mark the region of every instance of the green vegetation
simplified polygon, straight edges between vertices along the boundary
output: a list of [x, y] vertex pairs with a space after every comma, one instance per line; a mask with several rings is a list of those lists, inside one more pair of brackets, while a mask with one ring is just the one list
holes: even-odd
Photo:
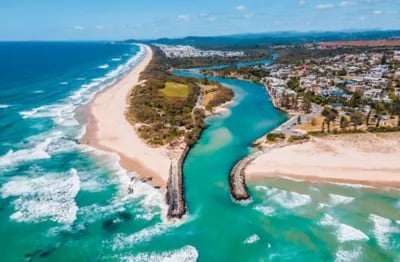
[[[223, 87], [224, 86], [219, 86], [216, 90], [212, 91], [212, 97], [205, 106], [206, 110], [210, 110], [215, 107], [225, 103], [231, 101], [234, 95], [233, 91], [229, 88]], [[206, 93], [209, 92], [211, 91], [206, 91]]]
[[308, 140], [310, 138], [309, 135], [292, 135], [294, 136], [290, 136], [288, 140], [289, 143], [292, 143], [302, 141]]
[[241, 62], [251, 62], [259, 60], [263, 60], [271, 58], [271, 56], [266, 54], [266, 49], [255, 49], [253, 50], [246, 50], [245, 54], [244, 56], [230, 57], [221, 57], [217, 56], [213, 57], [203, 57], [173, 58], [169, 58], [168, 61], [169, 65], [174, 68], [184, 68], [203, 67], [217, 65], [231, 64], [235, 64]]
[[230, 66], [225, 68], [216, 70], [203, 70], [204, 73], [210, 75], [217, 75], [221, 77], [228, 78], [237, 78], [238, 76], [244, 79], [255, 82], [260, 82], [262, 78], [267, 76], [267, 74], [265, 70], [252, 66], [248, 66], [237, 68], [239, 67], [234, 66]]
[[138, 133], [146, 142], [152, 145], [164, 145], [186, 136], [188, 144], [193, 143], [193, 137], [198, 136], [205, 125], [202, 117], [192, 117], [192, 111], [200, 92], [200, 88], [197, 84], [195, 79], [173, 76], [168, 73], [169, 68], [166, 59], [158, 49], [154, 49], [154, 57], [146, 69], [141, 76], [141, 80], [146, 80], [143, 84], [136, 86], [132, 91], [130, 99], [130, 107], [128, 111], [128, 119], [135, 123], [139, 123]]
[[[200, 109], [194, 109], [201, 91], [199, 80], [192, 78], [181, 77], [172, 75], [170, 73], [171, 66], [170, 59], [166, 58], [158, 48], [153, 48], [154, 54], [152, 61], [142, 73], [140, 78], [144, 82], [132, 89], [130, 98], [130, 105], [127, 116], [130, 121], [137, 124], [138, 132], [141, 138], [151, 145], [157, 146], [169, 144], [175, 144], [183, 138], [189, 146], [197, 142], [201, 132], [205, 126], [205, 112]], [[221, 87], [221, 93], [211, 103], [213, 107], [231, 99], [233, 95], [232, 89], [228, 91]], [[225, 94], [232, 92], [230, 96]]]
[[268, 134], [267, 134], [266, 138], [268, 142], [276, 142], [278, 140], [285, 139], [285, 135], [282, 133], [270, 133]]
[[188, 85], [174, 82], [166, 82], [165, 84], [165, 88], [164, 88], [160, 90], [165, 96], [174, 97], [187, 98], [189, 94], [189, 87]]

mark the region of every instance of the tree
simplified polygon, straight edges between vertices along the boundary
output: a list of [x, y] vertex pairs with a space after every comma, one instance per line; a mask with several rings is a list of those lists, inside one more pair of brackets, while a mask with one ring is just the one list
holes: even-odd
[[384, 56], [382, 56], [380, 64], [382, 65], [386, 65], [387, 63], [387, 58], [385, 54], [382, 55]]
[[361, 93], [357, 92], [355, 92], [352, 96], [350, 100], [350, 106], [353, 107], [359, 107], [362, 103], [362, 97]]
[[335, 120], [338, 115], [338, 111], [335, 109], [327, 107], [325, 107], [321, 114], [321, 115], [325, 117], [325, 121], [327, 125], [328, 132], [330, 132], [330, 123]]
[[345, 116], [341, 116], [340, 121], [340, 128], [343, 129], [347, 128], [348, 126], [348, 121], [346, 117]]
[[366, 126], [368, 127], [371, 114], [371, 110], [369, 110], [369, 111], [366, 118]]
[[299, 115], [297, 119], [297, 124], [301, 124], [301, 116]]
[[350, 120], [354, 127], [354, 130], [357, 130], [357, 126], [361, 125], [363, 122], [363, 115], [359, 112], [353, 112], [350, 116]]
[[304, 97], [302, 105], [302, 110], [306, 113], [310, 113], [311, 111], [312, 106], [310, 100], [309, 101], [306, 97], [305, 99]]

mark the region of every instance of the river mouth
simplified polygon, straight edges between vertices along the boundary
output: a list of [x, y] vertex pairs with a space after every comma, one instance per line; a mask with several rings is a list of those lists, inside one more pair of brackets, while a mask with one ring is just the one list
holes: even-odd
[[[395, 247], [376, 242], [371, 244], [371, 239], [379, 239], [379, 221], [385, 221], [388, 227], [400, 233], [400, 228], [394, 219], [394, 208], [400, 195], [398, 191], [382, 192], [371, 192], [360, 187], [343, 185], [318, 184], [278, 178], [250, 181], [248, 186], [251, 200], [245, 203], [236, 203], [230, 195], [229, 172], [236, 162], [255, 151], [250, 146], [251, 142], [277, 127], [287, 119], [287, 115], [273, 107], [268, 94], [261, 84], [239, 80], [214, 77], [207, 77], [233, 89], [235, 94], [234, 101], [223, 114], [212, 116], [206, 119], [207, 126], [198, 142], [190, 151], [184, 164], [185, 197], [188, 209], [188, 220], [173, 234], [179, 239], [188, 241], [199, 251], [199, 261], [254, 261], [260, 259], [272, 260], [291, 259], [295, 256], [300, 261], [314, 260], [314, 261], [356, 258], [365, 258], [365, 254], [374, 254], [381, 252], [381, 258], [393, 257]], [[176, 71], [175, 74], [200, 78], [205, 77], [195, 71]], [[384, 236], [398, 243], [399, 238], [392, 234]], [[380, 205], [372, 207], [369, 201]], [[211, 247], [204, 243], [212, 243]]]

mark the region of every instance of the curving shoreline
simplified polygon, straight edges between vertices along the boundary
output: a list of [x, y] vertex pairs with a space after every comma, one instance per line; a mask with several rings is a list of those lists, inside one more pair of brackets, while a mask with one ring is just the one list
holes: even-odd
[[140, 74], [147, 66], [150, 62], [153, 56], [153, 51], [148, 45], [142, 45], [145, 50], [145, 55], [141, 62], [136, 65], [130, 72], [119, 81], [112, 86], [97, 94], [88, 106], [86, 111], [88, 122], [85, 135], [82, 137], [81, 142], [104, 151], [117, 153], [120, 158], [120, 165], [129, 172], [134, 172], [138, 174], [139, 178], [148, 182], [155, 187], [165, 190], [169, 174], [170, 165], [173, 160], [180, 157], [183, 148], [168, 149], [167, 147], [154, 148], [149, 146], [139, 137], [131, 123], [127, 120], [125, 115], [128, 104], [128, 97], [133, 87], [139, 83], [139, 78]]
[[247, 178], [257, 180], [264, 178], [273, 177], [287, 177], [315, 182], [327, 182], [357, 184], [378, 187], [389, 187], [400, 188], [400, 165], [398, 161], [400, 157], [400, 152], [398, 148], [400, 133], [370, 134], [366, 134], [351, 134], [335, 136], [331, 136], [324, 138], [313, 138], [309, 141], [303, 143], [287, 145], [282, 147], [272, 149], [262, 154], [251, 162], [251, 163], [245, 171]]

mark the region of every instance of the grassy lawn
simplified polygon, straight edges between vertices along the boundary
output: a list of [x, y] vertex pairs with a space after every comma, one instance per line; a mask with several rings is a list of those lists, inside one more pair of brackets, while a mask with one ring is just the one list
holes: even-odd
[[189, 89], [188, 85], [174, 82], [166, 82], [165, 84], [165, 88], [160, 90], [164, 95], [171, 97], [176, 97], [187, 98], [189, 94]]

